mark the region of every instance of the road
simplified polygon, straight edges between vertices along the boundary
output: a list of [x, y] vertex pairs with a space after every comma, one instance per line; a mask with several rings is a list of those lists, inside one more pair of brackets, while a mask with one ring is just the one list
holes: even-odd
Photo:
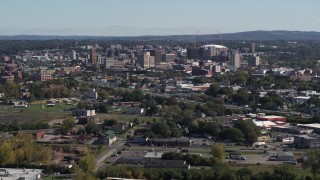
[[105, 160], [117, 152], [121, 149], [122, 149], [125, 143], [125, 140], [123, 139], [118, 139], [118, 140], [115, 144], [108, 146], [106, 150], [97, 157], [96, 156], [95, 163], [95, 167], [94, 171], [97, 171], [100, 167], [101, 166], [104, 164]]

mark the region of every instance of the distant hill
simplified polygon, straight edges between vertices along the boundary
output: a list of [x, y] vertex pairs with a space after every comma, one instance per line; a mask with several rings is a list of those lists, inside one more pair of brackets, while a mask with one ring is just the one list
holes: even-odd
[[[147, 41], [154, 40], [164, 40], [185, 41], [194, 41], [196, 35], [180, 35], [158, 36], [56, 36], [26, 35], [4, 36], [0, 36], [0, 40], [53, 40], [55, 39], [64, 40], [121, 40]], [[246, 31], [248, 32], [229, 33], [221, 34], [223, 40], [251, 40], [255, 41], [268, 40], [285, 40], [289, 41], [310, 40], [320, 40], [320, 32], [306, 31]], [[218, 40], [219, 36], [216, 34], [209, 34], [205, 35], [197, 35], [197, 41], [205, 41]]]

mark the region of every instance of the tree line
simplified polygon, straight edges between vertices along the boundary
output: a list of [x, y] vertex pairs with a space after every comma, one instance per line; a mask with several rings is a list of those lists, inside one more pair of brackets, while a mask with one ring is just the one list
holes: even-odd
[[309, 176], [302, 176], [300, 177], [295, 174], [291, 166], [287, 165], [281, 165], [274, 167], [272, 171], [252, 172], [254, 171], [246, 167], [236, 170], [227, 164], [216, 163], [211, 169], [193, 169], [189, 170], [175, 169], [167, 169], [163, 168], [155, 169], [147, 169], [136, 167], [130, 167], [121, 165], [109, 166], [105, 169], [98, 172], [97, 177], [101, 179], [104, 179], [108, 177], [114, 177], [131, 178], [157, 180], [175, 179], [194, 180], [194, 179], [201, 180], [207, 180], [211, 179], [222, 180], [285, 180], [296, 180], [313, 179]]

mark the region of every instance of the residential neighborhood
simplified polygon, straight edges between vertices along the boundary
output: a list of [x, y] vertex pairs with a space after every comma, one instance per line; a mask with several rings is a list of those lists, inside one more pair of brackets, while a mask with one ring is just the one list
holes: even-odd
[[[192, 169], [198, 166], [209, 166], [215, 163], [216, 154], [212, 154], [215, 148], [223, 148], [224, 153], [221, 162], [245, 165], [277, 165], [282, 163], [297, 164], [304, 163], [302, 157], [308, 157], [308, 149], [320, 147], [320, 138], [317, 134], [320, 127], [319, 115], [320, 95], [318, 71], [319, 65], [300, 68], [288, 65], [281, 67], [282, 61], [274, 61], [270, 56], [277, 57], [276, 50], [289, 45], [284, 42], [274, 42], [279, 44], [271, 54], [267, 47], [260, 42], [248, 42], [246, 47], [238, 48], [235, 42], [230, 42], [230, 47], [212, 44], [195, 47], [126, 44], [110, 44], [106, 42], [91, 44], [84, 42], [67, 42], [71, 45], [60, 49], [43, 49], [18, 51], [14, 53], [2, 53], [1, 74], [1, 120], [3, 124], [1, 138], [3, 142], [29, 133], [36, 143], [48, 149], [46, 164], [53, 166], [59, 165], [62, 171], [72, 174], [74, 168], [80, 165], [87, 156], [92, 157], [92, 166], [95, 173], [113, 165], [129, 165], [135, 167]], [[189, 160], [190, 156], [205, 162], [199, 164]], [[8, 158], [1, 161], [5, 164], [12, 163]], [[295, 59], [293, 51], [286, 53]]]

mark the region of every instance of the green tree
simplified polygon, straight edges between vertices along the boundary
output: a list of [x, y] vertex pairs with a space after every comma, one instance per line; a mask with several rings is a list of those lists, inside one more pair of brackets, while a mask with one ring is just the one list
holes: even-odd
[[225, 151], [224, 146], [221, 144], [215, 144], [211, 146], [211, 152], [213, 155], [213, 159], [217, 162], [218, 162], [222, 163], [224, 159]]
[[151, 104], [151, 105], [146, 111], [146, 115], [148, 116], [152, 116], [158, 113], [158, 108], [155, 104]]
[[148, 79], [146, 78], [144, 78], [141, 82], [142, 87], [144, 85], [146, 85], [152, 82]]
[[169, 121], [176, 122], [180, 120], [182, 115], [182, 114], [181, 110], [179, 106], [164, 106], [166, 107], [162, 108], [161, 115], [161, 120], [164, 121]]
[[92, 173], [94, 169], [94, 156], [91, 154], [86, 154], [85, 156], [81, 157], [79, 162], [79, 166], [83, 171], [88, 173]]
[[45, 148], [43, 147], [39, 144], [33, 144], [33, 152], [31, 153], [35, 154], [33, 156], [33, 160], [29, 161], [32, 162], [32, 161], [35, 162], [47, 163], [49, 162], [49, 158], [52, 156], [52, 152], [51, 149]]
[[256, 174], [251, 177], [251, 180], [273, 180], [272, 174], [270, 172], [266, 171], [262, 172], [258, 172], [260, 173]]
[[234, 127], [240, 130], [243, 134], [246, 142], [251, 143], [252, 143], [256, 142], [260, 133], [260, 131], [257, 127], [253, 122], [254, 121], [248, 120], [239, 120], [234, 123]]
[[100, 103], [96, 106], [98, 107], [93, 107], [99, 112], [104, 113], [108, 113], [110, 109], [110, 106], [108, 104], [104, 103]]
[[91, 122], [87, 124], [85, 128], [86, 132], [89, 134], [97, 134], [101, 131], [101, 127], [99, 125], [92, 122]]
[[48, 163], [49, 159], [52, 155], [52, 153], [51, 149], [35, 143], [35, 140], [31, 134], [18, 134], [18, 135], [5, 140], [5, 141], [0, 144], [0, 162], [4, 164], [17, 163], [17, 164], [28, 163], [44, 163], [44, 164]]
[[229, 165], [225, 163], [216, 163], [213, 165], [214, 173], [214, 178], [212, 179], [227, 180], [236, 180], [236, 177], [234, 171], [232, 171]]
[[87, 146], [83, 148], [82, 156], [79, 161], [78, 165], [75, 167], [75, 171], [77, 175], [76, 175], [75, 179], [85, 179], [94, 180], [96, 179], [94, 175], [94, 171], [95, 163], [94, 165], [95, 158], [94, 154], [90, 151], [89, 146], [88, 148]]
[[66, 118], [63, 122], [63, 123], [60, 128], [61, 131], [65, 134], [67, 134], [75, 125], [75, 119], [72, 117], [66, 117]]
[[227, 95], [227, 96], [231, 97], [232, 96], [234, 92], [232, 88], [230, 87], [224, 87], [220, 89], [218, 93], [221, 94]]
[[19, 98], [19, 95], [20, 85], [17, 84], [13, 82], [9, 81], [8, 81], [5, 86], [4, 88], [5, 92], [5, 96], [8, 98]]
[[139, 101], [139, 102], [143, 100], [143, 95], [141, 91], [136, 89], [131, 92], [128, 92], [128, 91], [122, 94], [123, 99], [121, 100], [124, 101]]
[[110, 96], [110, 92], [104, 89], [100, 90], [100, 92], [98, 93], [100, 98], [101, 97], [104, 99], [108, 98]]
[[90, 107], [90, 105], [84, 102], [80, 102], [77, 104], [77, 108], [82, 109], [89, 109]]
[[306, 161], [304, 161], [303, 166], [304, 169], [310, 168], [311, 174], [312, 172], [314, 179], [316, 176], [316, 175], [320, 174], [320, 150], [318, 149], [312, 149], [308, 151], [307, 156], [308, 157]]
[[167, 99], [167, 105], [170, 106], [177, 106], [179, 103], [176, 97], [172, 96], [171, 97]]
[[161, 159], [166, 160], [181, 160], [183, 159], [183, 155], [182, 153], [174, 152], [166, 152], [168, 153], [164, 153], [161, 158]]
[[193, 116], [193, 112], [190, 110], [184, 110], [182, 114], [181, 120], [177, 122], [181, 125], [185, 125], [183, 126], [188, 127], [195, 123], [195, 120]]
[[0, 146], [0, 161], [2, 165], [2, 166], [8, 164], [14, 163], [15, 161], [15, 156], [12, 145], [10, 144], [12, 143], [7, 142], [3, 142]]
[[208, 121], [210, 122], [200, 121], [198, 123], [198, 129], [196, 129], [196, 132], [202, 134], [208, 134], [213, 136], [216, 137], [219, 133], [220, 128], [219, 127], [217, 123], [216, 122]]
[[241, 84], [246, 84], [247, 78], [248, 80], [249, 75], [247, 71], [240, 71], [236, 73], [234, 77], [235, 77], [232, 81], [231, 83], [234, 84], [243, 85]]
[[207, 92], [207, 95], [214, 97], [216, 97], [220, 89], [221, 89], [219, 84], [217, 83], [212, 83], [209, 88]]
[[170, 137], [171, 133], [170, 128], [167, 124], [163, 123], [157, 123], [151, 128], [153, 129], [151, 129], [154, 134], [160, 136], [164, 138], [166, 138]]
[[250, 100], [249, 102], [250, 95], [246, 92], [241, 90], [239, 91], [235, 94], [232, 97], [233, 102], [235, 102], [239, 104], [240, 105], [242, 105], [249, 104]]
[[242, 168], [240, 169], [236, 172], [237, 180], [250, 180], [253, 174], [252, 170], [247, 168]]
[[175, 128], [172, 128], [171, 131], [171, 137], [173, 137], [180, 138], [181, 136], [181, 131]]
[[109, 166], [103, 170], [99, 172], [98, 171], [98, 176], [102, 179], [106, 178], [107, 177], [115, 177], [128, 178], [132, 178], [132, 173], [129, 169], [124, 166], [120, 165], [117, 165], [113, 166]]
[[244, 136], [240, 130], [236, 128], [232, 128], [234, 127], [230, 128], [227, 128], [220, 131], [219, 136], [221, 139], [228, 140], [235, 142], [240, 142], [242, 141]]
[[316, 96], [311, 96], [307, 103], [308, 103], [308, 107], [312, 107], [313, 106], [319, 108], [320, 106], [320, 98]]
[[117, 124], [117, 121], [113, 119], [107, 120], [109, 119], [105, 120], [104, 119], [103, 126], [113, 126]]
[[296, 179], [296, 175], [293, 172], [291, 166], [284, 164], [286, 165], [281, 165], [276, 168], [274, 168], [274, 173], [273, 171], [272, 178], [275, 180], [294, 180]]
[[259, 101], [261, 104], [262, 108], [266, 109], [275, 110], [279, 110], [277, 109], [283, 107], [284, 101], [282, 97], [277, 94], [273, 92], [270, 93], [268, 93], [267, 96], [260, 98]]
[[96, 180], [97, 178], [93, 175], [89, 173], [87, 173], [83, 171], [79, 168], [75, 168], [75, 172], [76, 176], [72, 179], [79, 180], [85, 180], [83, 179], [88, 180]]

